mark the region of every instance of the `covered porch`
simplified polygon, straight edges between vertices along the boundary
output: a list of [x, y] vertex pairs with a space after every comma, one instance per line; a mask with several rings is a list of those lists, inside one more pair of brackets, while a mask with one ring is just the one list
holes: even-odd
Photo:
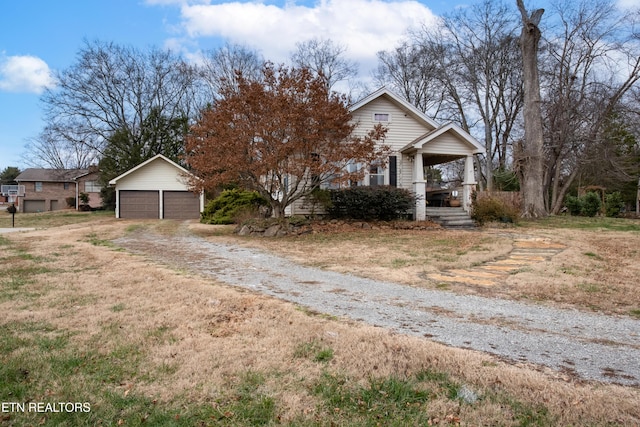
[[[412, 163], [413, 191], [417, 196], [414, 218], [419, 221], [426, 219], [426, 202], [429, 195], [433, 196], [433, 200], [439, 200], [443, 205], [451, 203], [453, 193], [466, 213], [470, 211], [472, 201], [471, 196], [477, 185], [474, 164], [474, 156], [486, 153], [480, 143], [456, 125], [451, 123], [422, 136], [403, 148], [401, 154], [410, 158]], [[428, 184], [425, 174], [425, 167], [448, 163], [459, 159], [464, 159], [464, 170], [461, 188], [443, 189], [427, 188]], [[427, 190], [440, 193], [427, 194]]]

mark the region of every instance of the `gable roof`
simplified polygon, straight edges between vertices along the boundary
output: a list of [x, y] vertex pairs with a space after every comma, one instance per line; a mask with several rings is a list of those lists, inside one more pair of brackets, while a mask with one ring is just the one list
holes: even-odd
[[161, 154], [159, 154], [143, 162], [138, 165], [115, 178], [109, 181], [109, 185], [116, 185], [118, 181], [124, 178], [129, 175], [153, 162], [160, 160], [166, 162], [177, 169], [185, 175], [194, 176], [194, 175], [184, 168]]
[[74, 182], [77, 178], [88, 174], [88, 169], [55, 169], [33, 168], [28, 168], [17, 176], [15, 179], [16, 182]]
[[402, 152], [413, 149], [419, 149], [440, 136], [448, 132], [452, 133], [470, 145], [471, 150], [471, 154], [485, 154], [486, 150], [480, 143], [467, 132], [453, 122], [450, 122], [435, 129], [415, 139], [400, 150]]
[[368, 104], [377, 98], [384, 97], [390, 101], [398, 107], [414, 117], [414, 118], [427, 124], [429, 128], [438, 128], [439, 125], [416, 107], [401, 97], [385, 87], [381, 87], [381, 88], [358, 101], [351, 106], [349, 111], [353, 112]]

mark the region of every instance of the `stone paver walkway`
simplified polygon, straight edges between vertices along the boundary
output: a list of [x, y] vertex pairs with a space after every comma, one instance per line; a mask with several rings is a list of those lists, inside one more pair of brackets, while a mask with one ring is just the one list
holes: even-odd
[[516, 272], [521, 269], [536, 263], [546, 261], [566, 248], [564, 245], [544, 239], [523, 237], [515, 239], [512, 251], [506, 257], [465, 269], [452, 269], [426, 275], [428, 279], [441, 282], [460, 283], [469, 285], [486, 286], [492, 286], [503, 282], [507, 276]]

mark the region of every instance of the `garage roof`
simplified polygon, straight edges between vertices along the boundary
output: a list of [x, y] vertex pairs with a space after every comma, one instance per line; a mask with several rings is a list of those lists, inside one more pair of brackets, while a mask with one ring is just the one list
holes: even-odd
[[155, 156], [138, 165], [117, 177], [109, 181], [109, 185], [116, 185], [118, 181], [124, 178], [147, 165], [159, 159], [163, 160], [178, 169], [186, 175], [193, 176], [189, 171], [184, 168], [161, 154]]

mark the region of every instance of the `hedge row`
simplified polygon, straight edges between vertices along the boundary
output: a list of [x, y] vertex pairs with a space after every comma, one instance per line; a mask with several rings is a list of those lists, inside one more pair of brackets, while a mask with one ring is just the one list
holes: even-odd
[[[344, 218], [364, 220], [391, 220], [405, 217], [415, 206], [416, 197], [409, 190], [387, 186], [362, 186], [336, 190], [322, 190], [315, 196], [322, 201], [330, 217], [335, 218]], [[322, 195], [323, 192], [328, 192], [329, 197]]]

